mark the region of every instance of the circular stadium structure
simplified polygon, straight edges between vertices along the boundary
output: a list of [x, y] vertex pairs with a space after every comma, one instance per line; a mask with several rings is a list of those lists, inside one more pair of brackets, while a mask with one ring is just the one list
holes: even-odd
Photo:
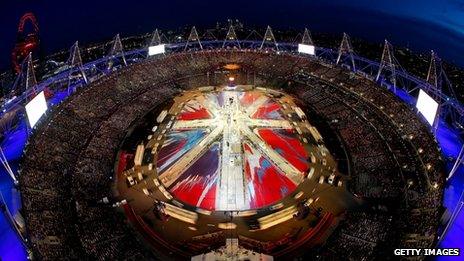
[[[347, 37], [338, 51], [316, 47], [310, 41], [300, 44], [278, 43], [269, 27], [262, 41], [240, 41], [229, 31], [225, 40], [200, 41], [193, 29], [187, 42], [171, 44], [154, 43], [146, 48], [124, 52], [118, 35], [108, 56], [86, 64], [70, 62], [71, 67], [28, 89], [4, 108], [9, 112], [44, 90], [49, 102], [59, 95], [66, 98], [47, 112], [33, 129], [23, 156], [18, 177], [28, 247], [37, 259], [50, 259], [264, 260], [299, 258], [331, 260], [341, 257], [358, 260], [390, 258], [395, 248], [423, 248], [436, 246], [445, 180], [445, 170], [442, 154], [427, 119], [396, 95], [404, 87], [398, 82], [413, 84], [411, 95], [423, 90], [435, 97], [428, 84], [383, 63], [375, 63], [353, 54]], [[78, 48], [76, 44], [70, 55], [78, 58]], [[450, 110], [458, 110], [460, 105], [453, 102]]]

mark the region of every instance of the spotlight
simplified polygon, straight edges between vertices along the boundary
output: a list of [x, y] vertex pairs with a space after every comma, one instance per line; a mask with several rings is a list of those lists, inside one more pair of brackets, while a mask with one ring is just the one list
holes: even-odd
[[235, 77], [231, 76], [228, 78], [229, 83], [228, 84], [229, 87], [231, 87], [235, 86]]

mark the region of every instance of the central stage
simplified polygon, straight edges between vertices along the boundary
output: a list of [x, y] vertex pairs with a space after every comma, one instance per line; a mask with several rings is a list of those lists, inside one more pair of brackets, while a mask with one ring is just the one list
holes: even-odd
[[[135, 127], [126, 139], [119, 154], [117, 185], [118, 198], [127, 200], [126, 214], [146, 236], [171, 244], [180, 242], [196, 245], [216, 239], [223, 245], [222, 239], [231, 236], [241, 238], [241, 242], [247, 242], [252, 246], [259, 244], [268, 245], [268, 250], [261, 250], [270, 253], [276, 247], [268, 242], [303, 236], [309, 232], [317, 234], [317, 241], [325, 236], [326, 228], [336, 222], [331, 215], [344, 212], [353, 202], [342, 181], [342, 176], [336, 168], [337, 164], [324, 144], [321, 134], [312, 126], [295, 98], [277, 90], [247, 85], [231, 86], [211, 86], [196, 88], [183, 92], [161, 108], [157, 108], [140, 123], [144, 127]], [[319, 208], [330, 209], [330, 213], [323, 217], [316, 213], [310, 214], [311, 203], [318, 202]], [[319, 190], [320, 184], [329, 184], [329, 189]], [[330, 195], [330, 200], [319, 201], [322, 195]], [[313, 229], [319, 225], [321, 230]]]

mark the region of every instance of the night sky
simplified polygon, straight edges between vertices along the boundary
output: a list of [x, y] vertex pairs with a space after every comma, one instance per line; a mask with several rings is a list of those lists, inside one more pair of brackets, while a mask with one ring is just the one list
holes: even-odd
[[183, 25], [213, 26], [216, 21], [224, 21], [228, 18], [237, 18], [248, 24], [264, 26], [268, 24], [274, 27], [285, 28], [289, 27], [298, 28], [308, 27], [313, 31], [335, 33], [347, 32], [354, 37], [359, 37], [372, 41], [382, 41], [386, 37], [395, 45], [407, 46], [416, 51], [436, 50], [446, 60], [464, 66], [464, 11], [464, 0], [390, 0], [386, 1], [364, 0], [340, 0], [334, 1], [312, 0], [278, 0], [256, 1], [246, 0], [224, 1], [191, 1], [183, 0], [155, 1], [143, 0], [129, 1], [115, 0], [109, 1], [103, 0], [58, 1], [54, 0], [0, 0], [0, 69], [10, 66], [10, 53], [15, 41], [18, 21], [23, 14], [28, 11], [34, 12], [39, 22], [42, 49], [47, 53], [70, 47], [74, 41], [78, 40], [83, 44], [108, 39], [118, 32], [125, 36], [149, 32], [156, 28], [165, 29], [176, 28]]

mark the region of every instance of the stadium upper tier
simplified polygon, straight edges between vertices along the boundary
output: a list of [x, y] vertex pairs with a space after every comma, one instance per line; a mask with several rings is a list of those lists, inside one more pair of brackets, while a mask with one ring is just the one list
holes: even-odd
[[[436, 142], [424, 120], [388, 90], [362, 75], [313, 57], [269, 48], [245, 49], [232, 48], [206, 49], [193, 48], [141, 60], [101, 77], [89, 75], [90, 83], [84, 88], [78, 88], [74, 94], [57, 106], [41, 121], [31, 137], [22, 162], [19, 183], [22, 193], [23, 211], [30, 244], [36, 256], [41, 259], [79, 258], [84, 259], [180, 259], [209, 252], [225, 244], [227, 239], [237, 238], [241, 247], [278, 258], [296, 256], [335, 258], [341, 256], [374, 259], [391, 255], [393, 247], [419, 248], [432, 246], [436, 239], [444, 182], [443, 163]], [[258, 213], [223, 213], [222, 217], [215, 216], [208, 210], [193, 210], [166, 196], [144, 212], [135, 210], [114, 191], [121, 165], [121, 144], [148, 113], [155, 110], [161, 111], [176, 96], [185, 91], [193, 91], [202, 86], [221, 87], [228, 83], [232, 74], [236, 85], [263, 86], [276, 89], [300, 100], [311, 124], [317, 127], [329, 148], [341, 147], [342, 153], [334, 156], [346, 178], [342, 180], [348, 192], [340, 194], [340, 189], [318, 175], [309, 178], [314, 184], [314, 192], [298, 194], [301, 185], [285, 197], [293, 199], [293, 208], [270, 207], [266, 203]], [[253, 236], [253, 231], [279, 229], [279, 238], [266, 239]], [[190, 239], [173, 241], [168, 233], [183, 233], [191, 235]], [[332, 202], [347, 202], [347, 212], [336, 211]], [[136, 199], [142, 201], [151, 196], [141, 188]], [[247, 232], [239, 233], [234, 230], [237, 226], [249, 228]], [[120, 59], [113, 62], [113, 68], [127, 62]], [[171, 229], [161, 230], [163, 222]], [[290, 115], [298, 124], [303, 120]], [[141, 242], [139, 234], [146, 240]]]

